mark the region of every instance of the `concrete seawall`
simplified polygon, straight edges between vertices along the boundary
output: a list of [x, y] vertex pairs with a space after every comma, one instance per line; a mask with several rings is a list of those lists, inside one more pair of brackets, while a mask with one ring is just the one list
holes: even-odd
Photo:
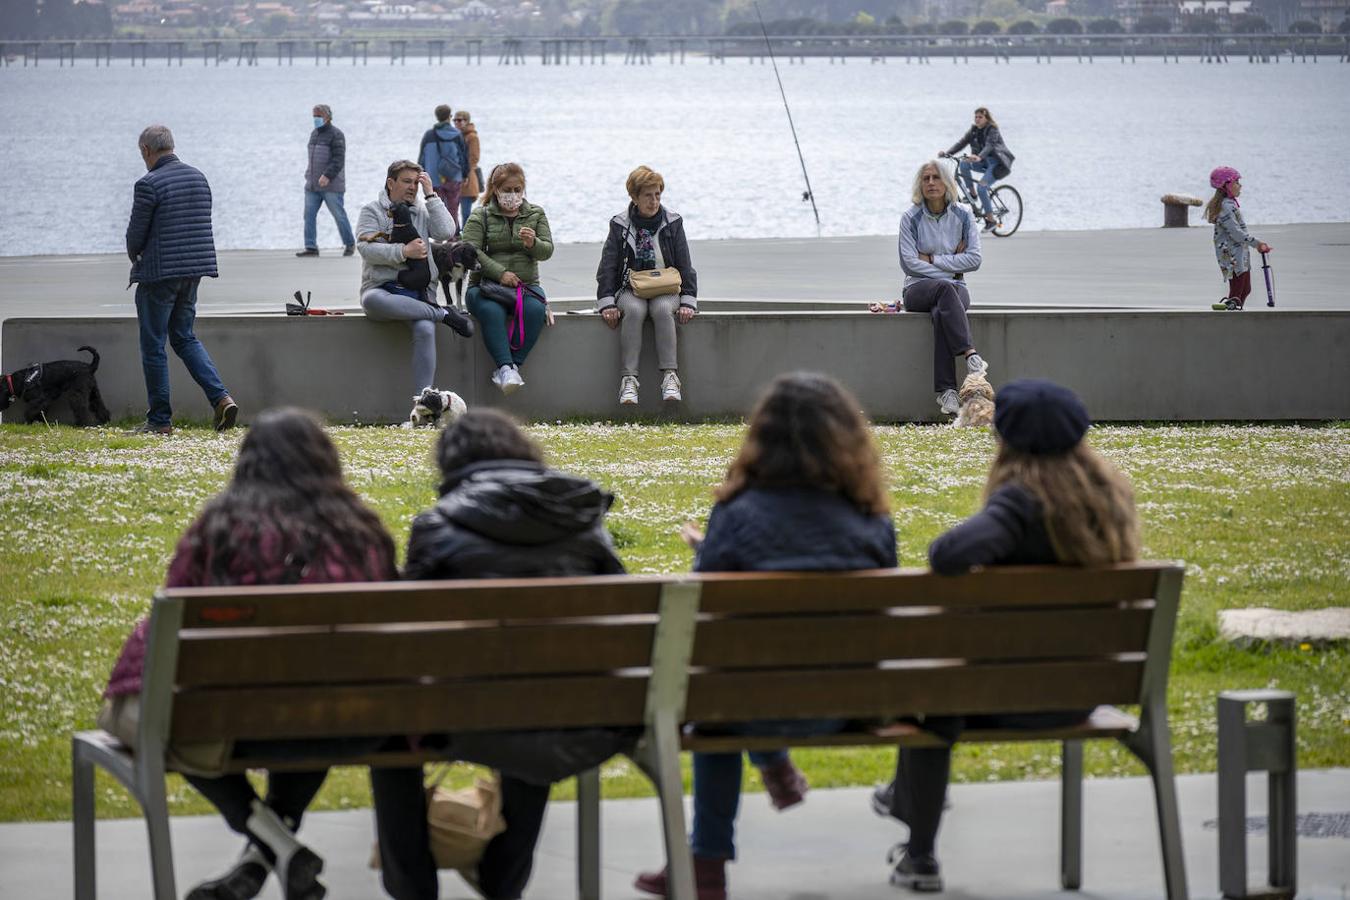
[[[995, 386], [1017, 377], [1045, 376], [1075, 387], [1097, 420], [1350, 420], [1350, 311], [1282, 311], [1278, 316], [1180, 311], [971, 311], [975, 343], [989, 360]], [[932, 328], [927, 315], [776, 311], [705, 313], [681, 329], [679, 353], [685, 401], [663, 412], [680, 421], [745, 415], [763, 386], [778, 373], [804, 368], [828, 372], [853, 388], [868, 415], [883, 421], [937, 421], [932, 388]], [[336, 422], [394, 422], [406, 418], [412, 395], [407, 327], [353, 317], [290, 319], [283, 316], [218, 316], [199, 318], [197, 329], [247, 418], [270, 405], [293, 404], [317, 410]], [[439, 330], [437, 386], [459, 392], [470, 405], [495, 405], [527, 419], [622, 418], [635, 412], [618, 406], [619, 338], [594, 315], [559, 315], [557, 325], [544, 334], [523, 369], [527, 387], [506, 398], [488, 381], [492, 365], [479, 339], [465, 340]], [[106, 402], [116, 417], [143, 415], [145, 399], [134, 317], [5, 320], [0, 340], [6, 372], [31, 361], [72, 358], [77, 345], [92, 344], [103, 354], [98, 378]], [[169, 355], [176, 416], [202, 420], [210, 414], [205, 400], [175, 356]], [[641, 413], [661, 413], [650, 325], [643, 356]], [[19, 421], [15, 407], [5, 420]]]

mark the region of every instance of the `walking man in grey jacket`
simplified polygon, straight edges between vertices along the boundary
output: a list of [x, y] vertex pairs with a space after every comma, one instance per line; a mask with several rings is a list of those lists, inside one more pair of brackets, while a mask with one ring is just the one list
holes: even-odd
[[308, 141], [308, 162], [305, 178], [304, 249], [295, 254], [300, 257], [319, 257], [317, 242], [317, 216], [320, 206], [326, 206], [334, 218], [344, 246], [344, 256], [351, 256], [356, 250], [351, 226], [343, 206], [345, 187], [345, 137], [342, 131], [332, 124], [332, 110], [327, 104], [318, 104], [313, 109], [314, 128]]

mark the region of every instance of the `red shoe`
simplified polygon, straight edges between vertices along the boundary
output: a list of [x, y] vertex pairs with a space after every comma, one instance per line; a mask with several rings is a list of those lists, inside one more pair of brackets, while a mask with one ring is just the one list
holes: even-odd
[[781, 811], [802, 802], [809, 785], [803, 773], [788, 758], [759, 770], [764, 786], [775, 809]]
[[[693, 856], [693, 865], [697, 900], [727, 900], [725, 868], [726, 859], [713, 859]], [[635, 880], [634, 887], [640, 891], [661, 897], [668, 897], [668, 867], [658, 872], [640, 873]]]

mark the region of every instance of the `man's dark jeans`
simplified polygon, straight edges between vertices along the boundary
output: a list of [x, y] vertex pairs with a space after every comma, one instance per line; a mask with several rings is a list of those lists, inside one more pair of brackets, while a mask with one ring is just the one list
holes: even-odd
[[914, 283], [903, 291], [904, 311], [931, 314], [934, 332], [934, 390], [939, 394], [948, 389], [956, 390], [958, 384], [956, 379], [954, 357], [965, 353], [973, 348], [966, 311], [970, 305], [969, 291], [962, 281], [929, 278]]
[[199, 277], [169, 279], [137, 285], [136, 298], [142, 360], [148, 398], [147, 422], [152, 426], [168, 426], [171, 422], [170, 393], [166, 341], [183, 362], [189, 373], [202, 389], [212, 409], [227, 392], [207, 351], [194, 334], [195, 308]]

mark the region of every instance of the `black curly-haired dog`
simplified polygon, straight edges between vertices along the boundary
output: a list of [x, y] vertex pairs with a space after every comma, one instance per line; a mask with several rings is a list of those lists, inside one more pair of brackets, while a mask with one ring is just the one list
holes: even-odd
[[93, 347], [85, 345], [77, 349], [91, 353], [92, 359], [90, 363], [74, 360], [60, 360], [32, 365], [9, 374], [0, 375], [0, 411], [6, 410], [16, 401], [23, 401], [27, 406], [24, 418], [25, 423], [32, 423], [42, 419], [53, 404], [62, 399], [68, 401], [77, 425], [105, 424], [112, 418], [102, 399], [95, 377], [100, 358], [98, 353]]
[[[393, 226], [390, 237], [390, 244], [407, 244], [422, 237], [413, 225], [410, 205], [405, 203], [394, 203], [390, 209]], [[416, 291], [424, 291], [431, 283], [430, 266], [427, 258], [406, 260], [404, 267], [398, 272], [397, 282], [401, 287]]]

